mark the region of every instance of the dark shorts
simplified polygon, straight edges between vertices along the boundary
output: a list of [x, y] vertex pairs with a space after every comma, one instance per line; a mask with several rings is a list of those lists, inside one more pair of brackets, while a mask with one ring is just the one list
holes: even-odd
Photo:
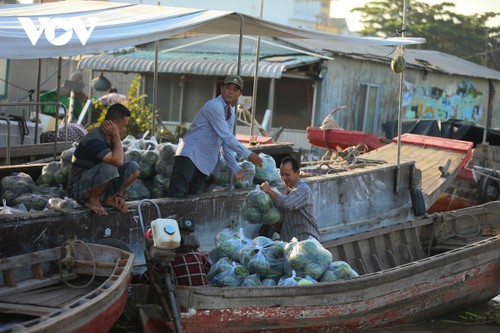
[[129, 161], [118, 167], [103, 162], [96, 165], [90, 169], [83, 171], [79, 180], [73, 184], [72, 195], [74, 199], [82, 205], [88, 198], [92, 189], [103, 185], [104, 184], [109, 184], [100, 195], [100, 201], [102, 202], [107, 198], [112, 196], [118, 192], [126, 181], [140, 168], [137, 162], [133, 161]]
[[183, 197], [187, 195], [196, 194], [200, 191], [204, 183], [208, 176], [202, 173], [188, 157], [182, 156], [175, 156], [173, 168], [169, 186], [168, 196], [173, 197]]

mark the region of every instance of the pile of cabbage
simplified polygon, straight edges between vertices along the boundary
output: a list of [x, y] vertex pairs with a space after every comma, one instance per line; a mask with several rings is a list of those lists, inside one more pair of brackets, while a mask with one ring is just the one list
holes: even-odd
[[255, 190], [249, 192], [241, 208], [240, 213], [244, 220], [251, 224], [256, 224], [273, 225], [279, 223], [281, 223], [283, 216], [282, 212], [274, 204], [270, 196], [266, 192], [262, 191], [257, 184]]
[[[53, 161], [43, 167], [41, 175], [34, 181], [28, 174], [16, 173], [3, 178], [0, 188], [0, 199], [4, 199], [9, 207], [24, 205], [26, 211], [36, 210], [70, 208], [79, 207], [75, 201], [67, 198], [66, 187], [71, 168], [71, 161], [76, 147], [71, 147], [61, 153], [61, 161]], [[141, 174], [124, 193], [126, 201], [161, 198], [166, 197], [168, 190], [177, 145], [170, 143], [158, 143], [154, 137], [150, 139], [137, 139], [132, 136], [127, 136], [122, 142], [126, 161], [136, 161], [141, 167]], [[235, 188], [242, 188], [248, 187], [266, 180], [271, 183], [281, 181], [274, 160], [271, 156], [261, 153], [259, 155], [264, 162], [263, 168], [257, 168], [249, 161], [240, 158], [239, 163], [246, 177], [245, 181], [237, 181], [233, 178]], [[216, 182], [219, 186], [217, 190], [224, 190], [231, 184], [232, 172], [222, 159], [222, 170]], [[279, 215], [274, 211], [264, 215], [263, 221], [271, 221], [271, 217]]]
[[333, 261], [331, 253], [327, 250], [313, 237], [299, 242], [295, 238], [288, 243], [279, 240], [275, 241], [261, 235], [251, 240], [246, 240], [226, 229], [217, 235], [216, 246], [208, 255], [212, 266], [207, 276], [210, 286], [218, 287], [231, 286], [290, 286], [312, 284], [356, 277], [359, 275], [344, 261]]
[[[125, 201], [131, 201], [149, 199], [163, 198], [167, 196], [176, 151], [178, 146], [169, 142], [165, 143], [158, 143], [154, 137], [137, 139], [132, 136], [127, 136], [122, 142], [124, 150], [125, 161], [136, 161], [141, 168], [141, 172], [138, 178], [125, 190]], [[257, 172], [255, 166], [250, 162], [242, 158], [238, 162], [247, 179], [243, 181], [238, 181], [233, 178], [234, 182], [234, 187], [241, 188], [252, 186], [255, 181], [254, 176]], [[221, 171], [215, 182], [218, 186], [215, 190], [223, 190], [229, 187], [233, 174], [231, 170], [226, 166], [225, 161], [221, 158]], [[274, 159], [271, 156], [260, 153], [261, 158], [266, 161], [267, 165], [263, 177], [270, 177], [269, 181], [275, 182], [280, 180]]]
[[36, 181], [37, 186], [38, 185], [61, 186], [65, 189], [70, 172], [71, 168], [71, 160], [75, 150], [75, 146], [61, 152], [61, 157], [60, 161], [53, 161], [46, 164], [42, 169], [41, 174]]
[[[75, 201], [66, 197], [66, 192], [61, 186], [57, 185], [45, 184], [41, 181], [39, 186], [28, 174], [22, 172], [18, 172], [2, 178], [0, 182], [0, 187], [1, 199], [5, 202], [5, 206], [13, 207], [18, 211], [26, 212], [31, 211], [38, 211], [46, 209], [52, 209], [73, 208], [79, 206]], [[45, 166], [45, 173], [50, 172], [50, 167]], [[55, 169], [54, 164], [50, 165]]]

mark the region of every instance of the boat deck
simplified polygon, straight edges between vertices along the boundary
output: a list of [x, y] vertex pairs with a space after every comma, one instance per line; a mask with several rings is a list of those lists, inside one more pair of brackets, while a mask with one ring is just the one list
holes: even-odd
[[[39, 316], [46, 315], [55, 311], [61, 309], [90, 293], [102, 284], [105, 279], [96, 277], [89, 285], [85, 286], [89, 281], [91, 277], [87, 276], [69, 280], [68, 283], [75, 287], [69, 286], [63, 282], [35, 289], [29, 289], [2, 297], [0, 304], [0, 314], [7, 314], [11, 313], [28, 315], [33, 316]], [[37, 281], [32, 282], [37, 284]]]
[[[422, 136], [414, 135], [406, 135], [402, 137], [400, 162], [415, 161], [415, 167], [421, 171], [421, 189], [428, 208], [435, 201], [445, 188], [449, 186], [460, 170], [464, 168], [472, 157], [472, 143], [463, 141]], [[363, 154], [359, 160], [378, 160], [393, 164], [397, 163], [397, 143], [394, 142], [378, 149]]]

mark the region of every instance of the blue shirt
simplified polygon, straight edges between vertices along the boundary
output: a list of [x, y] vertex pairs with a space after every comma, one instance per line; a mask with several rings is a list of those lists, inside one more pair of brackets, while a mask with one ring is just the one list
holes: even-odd
[[220, 94], [219, 96], [206, 102], [195, 117], [188, 131], [179, 143], [176, 155], [188, 157], [203, 174], [208, 175], [212, 174], [218, 175], [220, 167], [219, 163], [219, 155], [222, 149], [223, 156], [229, 168], [236, 174], [241, 169], [235, 158], [235, 152], [246, 158], [251, 154], [251, 151], [244, 147], [236, 138], [233, 133], [236, 118], [234, 108], [230, 107], [231, 116], [226, 120], [226, 103]]

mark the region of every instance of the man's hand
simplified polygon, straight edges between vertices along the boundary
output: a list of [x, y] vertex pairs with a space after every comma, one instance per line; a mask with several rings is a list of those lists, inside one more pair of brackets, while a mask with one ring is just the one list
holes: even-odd
[[240, 169], [236, 175], [235, 174], [235, 178], [239, 181], [243, 181], [246, 180], [245, 174], [244, 173], [242, 169]]
[[262, 162], [261, 158], [254, 152], [253, 152], [248, 156], [248, 160], [255, 165], [255, 166], [260, 168], [263, 165]]
[[265, 182], [263, 183], [259, 186], [261, 190], [267, 193], [269, 193], [270, 190], [271, 192], [271, 188], [268, 182]]
[[120, 138], [120, 134], [118, 128], [114, 123], [112, 120], [104, 120], [102, 124], [102, 128], [105, 134], [112, 139], [118, 138], [119, 139]]

